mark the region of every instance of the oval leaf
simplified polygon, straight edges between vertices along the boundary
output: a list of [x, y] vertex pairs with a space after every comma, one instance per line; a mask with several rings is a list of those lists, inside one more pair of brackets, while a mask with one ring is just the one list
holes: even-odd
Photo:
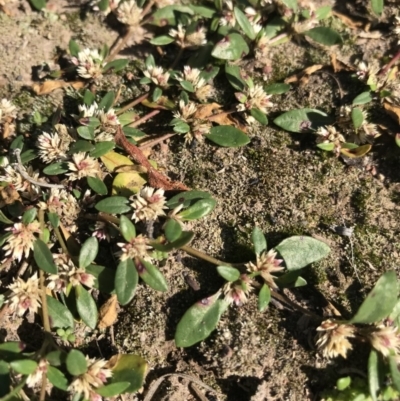
[[342, 40], [341, 36], [335, 31], [330, 28], [326, 27], [315, 27], [308, 31], [304, 32], [304, 34], [319, 43], [329, 46], [339, 44], [343, 41]]
[[258, 300], [258, 309], [260, 312], [264, 312], [267, 308], [270, 302], [271, 298], [271, 292], [269, 286], [265, 284], [264, 283], [259, 293]]
[[222, 314], [226, 311], [229, 306], [229, 302], [219, 298], [219, 293], [218, 293], [210, 297], [203, 299], [188, 309], [178, 324], [175, 336], [175, 342], [177, 347], [188, 347], [197, 343], [207, 338], [216, 327], [220, 319]]
[[146, 181], [139, 173], [135, 171], [129, 172], [123, 172], [116, 175], [112, 184], [112, 194], [122, 196], [129, 197], [134, 194], [136, 194], [142, 188]]
[[228, 266], [219, 266], [218, 265], [217, 270], [220, 276], [224, 278], [227, 281], [232, 282], [237, 281], [240, 277], [240, 272], [238, 269]]
[[234, 7], [234, 14], [239, 25], [243, 31], [249, 39], [254, 40], [256, 36], [254, 29], [250, 22], [246, 16], [238, 7]]
[[170, 36], [166, 35], [162, 35], [164, 36], [159, 36], [154, 38], [151, 40], [150, 41], [151, 44], [159, 46], [167, 45], [174, 42], [176, 40]]
[[90, 188], [95, 192], [100, 195], [107, 195], [108, 191], [107, 187], [106, 186], [103, 181], [96, 177], [87, 177], [87, 182]]
[[360, 146], [359, 146], [355, 148], [351, 149], [342, 148], [340, 151], [342, 155], [343, 155], [349, 158], [358, 158], [362, 157], [368, 153], [372, 148], [372, 145], [368, 144]]
[[104, 397], [114, 397], [118, 395], [123, 393], [132, 384], [129, 382], [119, 382], [115, 383], [109, 384], [108, 385], [97, 388], [95, 392], [101, 396]]
[[332, 123], [332, 119], [325, 113], [319, 110], [306, 108], [304, 109], [291, 110], [277, 117], [274, 121], [276, 125], [288, 131], [293, 132], [301, 133], [310, 131], [315, 130], [319, 127], [325, 125], [329, 125]]
[[47, 301], [48, 311], [50, 319], [50, 323], [51, 327], [56, 328], [74, 328], [74, 320], [73, 316], [67, 307], [63, 304], [51, 296], [47, 295]]
[[80, 268], [84, 268], [93, 262], [97, 256], [99, 247], [97, 238], [95, 237], [89, 237], [83, 244], [79, 254], [79, 266]]
[[352, 104], [355, 105], [360, 105], [368, 103], [372, 101], [371, 93], [369, 92], [364, 92], [360, 94], [353, 100]]
[[398, 294], [396, 274], [395, 271], [387, 271], [380, 277], [375, 286], [361, 305], [356, 314], [350, 321], [350, 323], [359, 323], [368, 324], [376, 322], [385, 318], [391, 313], [397, 301]]
[[90, 328], [94, 330], [97, 324], [98, 314], [96, 304], [91, 295], [87, 290], [80, 285], [75, 287], [77, 299], [76, 300], [76, 305], [79, 315], [84, 323]]
[[368, 361], [368, 378], [370, 394], [373, 401], [377, 401], [377, 396], [380, 389], [379, 368], [379, 363], [378, 354], [375, 350], [371, 350]]
[[135, 294], [138, 282], [138, 273], [132, 260], [133, 259], [129, 259], [120, 262], [117, 268], [115, 276], [115, 288], [117, 296], [118, 302], [122, 305], [126, 305], [131, 301]]
[[122, 155], [116, 152], [112, 151], [107, 153], [100, 157], [101, 160], [104, 164], [110, 173], [111, 172], [115, 172], [115, 170], [121, 167], [129, 166], [133, 166], [133, 162], [127, 157]]
[[158, 291], [164, 292], [168, 290], [168, 284], [163, 274], [159, 271], [157, 267], [150, 263], [140, 258], [140, 261], [136, 260], [134, 263], [141, 279], [148, 285], [155, 290]]
[[34, 372], [38, 366], [36, 361], [31, 360], [27, 359], [24, 359], [20, 360], [15, 360], [10, 362], [10, 367], [16, 372], [24, 375], [28, 375]]
[[103, 97], [98, 105], [98, 108], [99, 110], [104, 109], [105, 113], [106, 112], [111, 108], [113, 104], [115, 99], [115, 95], [113, 91], [110, 91]]
[[250, 111], [251, 116], [255, 119], [261, 124], [263, 125], [267, 125], [268, 123], [268, 119], [266, 115], [260, 110], [256, 108], [252, 108]]
[[249, 53], [249, 48], [246, 42], [240, 34], [236, 33], [231, 33], [223, 39], [217, 43], [212, 51], [211, 55], [216, 58], [226, 60], [236, 60], [243, 57]]
[[89, 153], [90, 157], [96, 158], [100, 157], [108, 153], [115, 147], [115, 143], [111, 141], [101, 141], [103, 142], [98, 142], [94, 147]]
[[312, 263], [320, 260], [329, 254], [330, 250], [329, 246], [323, 242], [311, 237], [303, 236], [293, 236], [283, 241], [275, 248], [283, 258], [288, 270], [296, 270], [304, 267]]
[[242, 131], [234, 127], [230, 126], [216, 126], [210, 129], [210, 134], [205, 135], [206, 138], [217, 144], [221, 146], [228, 147], [239, 147], [245, 145], [251, 141], [246, 134]]
[[251, 237], [254, 248], [256, 254], [259, 255], [267, 248], [267, 243], [264, 235], [262, 231], [259, 227], [255, 227], [252, 232]]
[[69, 373], [73, 376], [78, 376], [83, 374], [87, 372], [87, 361], [84, 354], [76, 349], [72, 349], [68, 354], [66, 358], [66, 367]]
[[211, 198], [211, 194], [207, 192], [203, 191], [199, 191], [193, 190], [194, 191], [189, 191], [180, 193], [176, 195], [167, 201], [166, 204], [168, 207], [172, 209], [182, 204], [184, 208], [188, 207], [188, 206], [193, 204], [198, 200]]
[[354, 128], [357, 130], [359, 128], [360, 128], [363, 123], [364, 119], [364, 116], [362, 111], [360, 108], [356, 107], [357, 108], [352, 109], [351, 116]]
[[264, 89], [266, 93], [271, 95], [274, 94], [283, 94], [290, 90], [290, 85], [285, 83], [275, 83], [267, 86]]
[[57, 175], [65, 173], [69, 171], [68, 166], [68, 164], [64, 162], [57, 162], [59, 163], [54, 163], [47, 166], [43, 169], [43, 173], [44, 173], [47, 175]]
[[127, 242], [129, 242], [136, 237], [136, 229], [134, 225], [126, 216], [122, 215], [120, 218], [120, 230], [122, 235]]
[[118, 213], [120, 214], [125, 213], [131, 210], [131, 208], [129, 204], [129, 200], [127, 198], [119, 196], [113, 196], [102, 200], [98, 202], [95, 206], [95, 207], [98, 211], [112, 214], [116, 214]]
[[202, 199], [198, 201], [187, 209], [178, 214], [177, 216], [184, 221], [187, 221], [199, 219], [205, 216], [211, 212], [215, 208], [216, 204], [215, 200], [211, 198], [207, 199]]
[[181, 225], [177, 221], [173, 219], [169, 219], [165, 225], [164, 230], [166, 239], [170, 242], [172, 242], [176, 240], [180, 237], [182, 233], [182, 229]]
[[45, 272], [51, 274], [57, 274], [58, 269], [54, 262], [52, 254], [46, 244], [42, 240], [38, 239], [34, 243], [34, 259], [39, 268]]
[[53, 366], [48, 366], [47, 369], [47, 377], [51, 384], [57, 388], [66, 391], [68, 390], [68, 381], [63, 373], [58, 369]]

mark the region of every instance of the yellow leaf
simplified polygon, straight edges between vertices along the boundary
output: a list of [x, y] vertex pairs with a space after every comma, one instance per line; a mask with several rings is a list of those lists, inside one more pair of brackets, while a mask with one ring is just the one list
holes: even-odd
[[118, 313], [117, 308], [117, 299], [116, 295], [112, 295], [106, 302], [106, 303], [102, 305], [99, 311], [99, 320], [98, 327], [99, 329], [103, 329], [113, 325], [116, 322]]
[[116, 195], [128, 197], [138, 192], [142, 188], [146, 181], [138, 172], [133, 171], [131, 172], [123, 172], [118, 174], [115, 178], [112, 185], [112, 195]]
[[343, 148], [341, 150], [341, 154], [349, 158], [358, 158], [362, 157], [368, 153], [371, 149], [373, 147], [369, 144], [365, 145], [363, 145], [353, 149], [349, 149]]
[[393, 105], [387, 102], [384, 102], [384, 107], [387, 113], [400, 124], [400, 106]]
[[85, 83], [82, 81], [67, 82], [60, 80], [49, 80], [39, 84], [36, 83], [32, 85], [32, 88], [37, 95], [43, 95], [48, 94], [54, 91], [54, 90], [63, 88], [68, 86], [72, 86], [75, 89], [80, 89], [84, 87]]
[[127, 166], [131, 166], [134, 164], [133, 163], [129, 158], [118, 153], [113, 151], [111, 151], [100, 157], [100, 158], [110, 173], [111, 172], [115, 172], [119, 169]]

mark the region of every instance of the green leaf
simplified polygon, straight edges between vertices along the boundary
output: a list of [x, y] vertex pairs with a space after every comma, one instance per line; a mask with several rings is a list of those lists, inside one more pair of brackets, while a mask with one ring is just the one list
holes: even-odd
[[256, 119], [259, 123], [263, 125], [267, 125], [268, 123], [268, 119], [266, 115], [260, 110], [256, 108], [252, 108], [250, 111], [251, 116]]
[[113, 397], [118, 395], [124, 393], [127, 388], [131, 386], [130, 382], [117, 382], [100, 387], [96, 388], [96, 393], [103, 397]]
[[36, 370], [37, 366], [37, 362], [27, 359], [24, 359], [20, 360], [15, 360], [10, 362], [10, 367], [16, 372], [24, 375], [28, 375], [32, 373]]
[[212, 51], [211, 55], [217, 59], [228, 60], [237, 60], [245, 56], [249, 53], [249, 48], [246, 42], [240, 34], [236, 33], [231, 33], [223, 39], [217, 43]]
[[199, 219], [207, 215], [214, 209], [216, 205], [216, 201], [211, 198], [207, 199], [202, 199], [198, 201], [191, 206], [187, 209], [179, 213], [177, 216], [184, 221], [188, 221], [195, 220]]
[[188, 81], [183, 80], [179, 82], [182, 88], [187, 91], [191, 93], [193, 93], [195, 90], [193, 84]]
[[181, 134], [182, 134], [186, 133], [190, 131], [190, 127], [187, 123], [182, 120], [180, 120], [173, 124], [173, 130], [178, 133]]
[[47, 299], [48, 311], [50, 319], [50, 324], [52, 328], [64, 328], [69, 327], [74, 328], [74, 320], [73, 316], [67, 307], [63, 304], [51, 296], [47, 295], [46, 297]]
[[322, 143], [315, 145], [322, 150], [327, 151], [333, 151], [335, 147], [335, 144], [333, 143]]
[[254, 40], [256, 38], [256, 34], [253, 27], [250, 22], [246, 16], [238, 7], [234, 7], [234, 14], [236, 18], [236, 20], [243, 31], [250, 40]]
[[335, 31], [330, 28], [326, 27], [323, 27], [319, 26], [321, 27], [316, 27], [311, 29], [311, 30], [304, 32], [304, 34], [312, 39], [317, 42], [327, 46], [330, 46], [342, 43], [342, 39], [340, 35]]
[[186, 6], [174, 5], [171, 5], [160, 8], [151, 15], [151, 19], [149, 20], [149, 24], [155, 25], [157, 26], [164, 27], [167, 25], [176, 26], [178, 22], [178, 18], [180, 18], [183, 16], [180, 14], [186, 14], [193, 15], [194, 11], [190, 9], [190, 8]]
[[79, 52], [81, 50], [79, 46], [75, 40], [71, 39], [69, 42], [69, 51], [71, 56], [77, 57]]
[[176, 249], [181, 247], [187, 244], [192, 240], [194, 236], [194, 232], [183, 231], [180, 237], [176, 240], [165, 245], [166, 244], [160, 244], [159, 242], [155, 241], [150, 244], [153, 248], [159, 251], [164, 252], [168, 252], [172, 250], [172, 249]]
[[111, 151], [115, 147], [115, 143], [111, 141], [102, 141], [104, 142], [99, 142], [95, 144], [94, 148], [90, 151], [89, 156], [96, 158], [100, 157]]
[[115, 278], [115, 270], [104, 266], [96, 265], [93, 264], [86, 267], [85, 270], [88, 273], [92, 274], [95, 278], [94, 288], [98, 289], [102, 292], [110, 294], [114, 292], [115, 288], [114, 284]]
[[361, 305], [356, 314], [348, 323], [355, 323], [370, 324], [381, 320], [387, 317], [391, 313], [397, 302], [398, 292], [396, 275], [395, 271], [387, 271], [380, 277], [375, 286]]
[[144, 380], [145, 375], [147, 371], [147, 364], [144, 359], [137, 355], [121, 354], [113, 356], [110, 360], [110, 362], [113, 363], [112, 372], [112, 376], [107, 382], [109, 386], [114, 383], [129, 382], [130, 386], [124, 391], [127, 393], [132, 393], [136, 392], [143, 386]]
[[[377, 15], [381, 15], [383, 11], [384, 5], [384, 0], [371, 0], [371, 7], [373, 12]], [[398, 390], [400, 391], [399, 388]]]
[[2, 211], [0, 209], [0, 222], [7, 224], [13, 224], [13, 221], [12, 221], [6, 217]]
[[106, 72], [110, 70], [114, 73], [124, 69], [129, 63], [129, 60], [127, 59], [116, 59], [106, 64], [103, 70], [103, 72]]
[[87, 177], [87, 182], [90, 188], [95, 192], [100, 195], [107, 195], [108, 191], [107, 187], [104, 183], [103, 181], [96, 177]]
[[51, 225], [55, 228], [59, 226], [60, 218], [58, 214], [56, 213], [48, 212], [50, 213], [47, 213], [48, 220], [50, 221]]
[[255, 226], [253, 230], [251, 236], [252, 241], [256, 255], [260, 255], [261, 253], [267, 249], [267, 242], [264, 235], [262, 231], [259, 227]]
[[188, 207], [196, 202], [201, 199], [208, 199], [212, 197], [210, 193], [203, 191], [191, 190], [193, 191], [181, 192], [174, 196], [166, 202], [166, 205], [171, 209], [172, 209], [182, 204], [184, 208]]
[[189, 6], [195, 13], [196, 14], [201, 16], [205, 18], [211, 18], [214, 16], [215, 12], [215, 10], [214, 9], [202, 6], [199, 6], [190, 4]]
[[123, 215], [121, 215], [120, 220], [120, 230], [122, 235], [127, 242], [129, 242], [136, 237], [136, 229], [134, 225], [131, 221], [130, 219]]
[[83, 268], [83, 269], [92, 263], [95, 259], [98, 253], [99, 247], [98, 241], [96, 237], [89, 237], [83, 244], [80, 251], [79, 256], [79, 268]]
[[[133, 111], [128, 111], [118, 116], [118, 119], [121, 125], [124, 126], [125, 126], [134, 122], [138, 117], [137, 113]], [[127, 127], [128, 129], [131, 127]]]
[[46, 7], [46, 0], [30, 0], [30, 2], [35, 9], [39, 11], [40, 11]]
[[125, 305], [129, 303], [133, 298], [135, 294], [138, 282], [139, 276], [134, 263], [132, 259], [126, 259], [128, 260], [121, 261], [117, 267], [115, 278], [115, 288], [117, 296], [118, 301], [121, 305]]
[[104, 109], [105, 113], [106, 112], [113, 106], [115, 98], [115, 93], [112, 91], [111, 91], [107, 93], [106, 94], [101, 100], [98, 106], [98, 108], [99, 110]]
[[36, 239], [34, 243], [34, 259], [39, 268], [45, 272], [51, 274], [57, 274], [58, 270], [56, 264], [55, 264], [51, 253], [47, 245], [40, 239]]
[[260, 312], [264, 312], [267, 308], [270, 302], [271, 298], [271, 291], [268, 285], [264, 284], [263, 285], [259, 293], [258, 300], [258, 309]]
[[88, 106], [92, 105], [95, 100], [95, 95], [90, 90], [86, 89], [84, 95], [83, 100], [84, 104]]
[[227, 126], [222, 125], [213, 127], [210, 131], [211, 134], [205, 135], [206, 138], [217, 144], [221, 146], [228, 147], [239, 147], [245, 145], [250, 142], [249, 138], [245, 133], [238, 129], [234, 127], [226, 125]]
[[351, 378], [350, 376], [346, 376], [346, 377], [341, 378], [337, 380], [336, 385], [337, 389], [340, 391], [342, 391], [349, 387], [351, 383]]
[[27, 225], [31, 223], [36, 219], [37, 213], [37, 209], [33, 207], [33, 208], [28, 209], [23, 215], [22, 218], [22, 223], [25, 225]]
[[163, 93], [163, 90], [159, 87], [155, 87], [153, 92], [152, 97], [153, 102], [157, 102], [161, 97]]
[[[7, 396], [10, 392], [11, 385], [10, 370], [8, 363], [2, 360], [0, 360], [0, 396], [3, 401], [4, 399], [3, 397]], [[22, 381], [21, 385], [22, 383], [21, 390], [25, 383]], [[16, 401], [15, 397], [13, 401]]]
[[125, 197], [117, 196], [113, 196], [104, 199], [98, 202], [95, 207], [98, 211], [113, 214], [120, 214], [125, 213], [131, 210], [131, 208], [129, 204], [129, 200]]
[[325, 257], [330, 253], [330, 247], [323, 242], [311, 237], [303, 236], [294, 236], [284, 240], [277, 246], [275, 248], [284, 259], [288, 271], [300, 269], [310, 264], [318, 261]]
[[94, 128], [90, 126], [81, 126], [77, 128], [77, 131], [78, 135], [84, 139], [89, 140], [94, 140], [95, 137], [94, 132]]
[[329, 125], [332, 123], [332, 119], [325, 113], [319, 110], [306, 108], [304, 109], [291, 110], [282, 114], [275, 119], [274, 122], [279, 127], [291, 132], [301, 133], [310, 131], [315, 130], [319, 127], [325, 125]]
[[225, 66], [225, 73], [227, 78], [229, 82], [233, 87], [234, 88], [240, 91], [243, 91], [247, 86], [246, 82], [243, 79], [241, 75], [241, 70], [239, 66], [226, 63]]
[[169, 219], [166, 223], [164, 227], [165, 236], [168, 241], [172, 242], [176, 240], [180, 237], [182, 233], [182, 229], [181, 225], [177, 221], [173, 219]]
[[364, 116], [362, 111], [360, 108], [356, 107], [357, 108], [352, 109], [351, 116], [354, 128], [356, 130], [362, 126], [364, 120]]
[[97, 324], [98, 314], [96, 304], [89, 292], [81, 285], [75, 286], [75, 289], [77, 298], [76, 303], [77, 310], [82, 320], [87, 326], [93, 330], [95, 329]]
[[94, 149], [94, 145], [88, 141], [84, 140], [78, 140], [78, 141], [72, 144], [68, 151], [69, 154], [72, 154], [80, 152], [88, 152]]
[[63, 373], [58, 369], [53, 366], [48, 366], [47, 369], [47, 377], [50, 383], [57, 388], [66, 391], [68, 390], [68, 381]]
[[188, 309], [178, 324], [175, 335], [175, 342], [177, 347], [189, 347], [207, 338], [216, 327], [220, 319], [222, 314], [226, 311], [229, 306], [229, 302], [219, 298], [219, 293], [218, 293], [210, 297], [203, 299]]
[[237, 281], [240, 277], [240, 272], [238, 269], [228, 266], [217, 266], [217, 270], [220, 276], [224, 278], [227, 281], [232, 282]]
[[21, 154], [21, 160], [22, 164], [25, 164], [32, 160], [33, 160], [38, 157], [36, 150], [30, 149]]
[[332, 7], [328, 5], [326, 6], [322, 6], [317, 8], [315, 12], [315, 18], [318, 20], [322, 20], [327, 18], [331, 15]]
[[296, 12], [298, 7], [297, 0], [282, 0], [283, 4], [290, 9], [291, 9]]
[[6, 354], [11, 353], [20, 353], [24, 350], [25, 346], [26, 345], [19, 341], [9, 341], [11, 342], [7, 342], [0, 344], [0, 357], [1, 359], [5, 359]]
[[271, 95], [274, 94], [283, 94], [289, 91], [291, 87], [290, 86], [289, 84], [281, 83], [275, 83], [267, 86], [264, 89], [266, 93]]
[[69, 373], [73, 376], [78, 376], [83, 374], [87, 372], [87, 361], [84, 354], [76, 349], [72, 349], [68, 354], [66, 358], [66, 366], [68, 373]]
[[140, 257], [138, 261], [137, 258], [134, 263], [141, 279], [148, 285], [155, 290], [158, 291], [164, 292], [168, 290], [168, 284], [163, 274], [159, 271], [157, 267], [141, 258]]
[[159, 46], [167, 45], [174, 42], [176, 40], [170, 36], [166, 35], [162, 35], [154, 38], [151, 41], [150, 39], [150, 43], [154, 45]]
[[48, 175], [56, 175], [63, 174], [69, 171], [68, 166], [68, 164], [64, 162], [56, 162], [58, 163], [54, 163], [47, 166], [43, 169], [43, 173], [47, 174]]
[[369, 389], [371, 397], [373, 401], [377, 401], [377, 396], [379, 392], [380, 388], [379, 371], [379, 357], [377, 351], [372, 349], [369, 356], [368, 363], [368, 377]]
[[366, 104], [372, 101], [371, 93], [368, 91], [360, 94], [353, 99], [352, 105], [361, 105]]
[[389, 355], [389, 361], [390, 373], [394, 386], [398, 392], [399, 390], [400, 392], [400, 372], [399, 372], [397, 359], [393, 351], [393, 355]]

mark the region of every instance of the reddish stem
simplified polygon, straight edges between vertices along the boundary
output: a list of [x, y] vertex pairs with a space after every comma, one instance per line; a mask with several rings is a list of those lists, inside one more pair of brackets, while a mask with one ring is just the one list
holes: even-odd
[[400, 50], [399, 50], [392, 59], [379, 73], [379, 75], [385, 75], [389, 70], [396, 62], [396, 61], [400, 59]]

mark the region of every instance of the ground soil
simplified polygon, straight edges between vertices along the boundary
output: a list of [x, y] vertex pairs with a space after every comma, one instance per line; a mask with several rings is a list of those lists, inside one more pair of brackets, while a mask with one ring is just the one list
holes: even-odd
[[[329, 302], [348, 318], [382, 273], [392, 268], [398, 272], [400, 217], [399, 201], [400, 187], [398, 171], [400, 151], [387, 131], [374, 143], [373, 152], [360, 162], [348, 163], [316, 148], [313, 135], [284, 132], [271, 123], [266, 127], [257, 126], [247, 130], [251, 141], [247, 146], [233, 149], [220, 148], [206, 141], [190, 148], [177, 137], [153, 149], [151, 156], [170, 176], [183, 182], [189, 187], [209, 191], [218, 202], [214, 212], [190, 226], [196, 234], [192, 246], [216, 258], [230, 262], [243, 262], [251, 259], [250, 234], [255, 224], [262, 229], [271, 248], [290, 235], [309, 235], [328, 243], [332, 251], [327, 258], [307, 268], [303, 275], [309, 285], [285, 293], [307, 309], [320, 315], [332, 315]], [[219, 400], [240, 401], [281, 400], [293, 401], [321, 399], [321, 391], [334, 386], [337, 378], [349, 372], [349, 367], [365, 372], [366, 358], [362, 351], [355, 350], [346, 361], [340, 358], [328, 363], [316, 353], [314, 342], [316, 323], [297, 313], [273, 305], [264, 313], [259, 313], [255, 296], [241, 308], [231, 308], [223, 317], [216, 331], [199, 345], [186, 349], [176, 349], [173, 339], [175, 327], [183, 313], [195, 302], [216, 292], [223, 282], [212, 265], [179, 251], [171, 254], [162, 269], [169, 283], [169, 292], [158, 293], [141, 284], [132, 303], [120, 310], [118, 320], [110, 330], [89, 332], [82, 329], [77, 335], [77, 343], [91, 355], [108, 357], [117, 352], [139, 354], [148, 361], [149, 370], [143, 391], [128, 399], [141, 400], [152, 382], [165, 373], [183, 373], [197, 378], [217, 390]], [[27, 1], [22, 1], [8, 5], [8, 13], [0, 13], [0, 96], [15, 100], [20, 109], [20, 117], [31, 115], [33, 111], [64, 106], [65, 97], [62, 91], [54, 92], [45, 99], [34, 96], [30, 88], [47, 71], [56, 67], [57, 49], [66, 49], [72, 37], [83, 47], [98, 48], [105, 44], [110, 46], [119, 34], [98, 15], [83, 12], [78, 2], [50, 1], [47, 7], [52, 13], [42, 14], [31, 10]], [[290, 93], [272, 98], [275, 104], [269, 116], [270, 123], [281, 112], [300, 107], [318, 108], [330, 113], [362, 92], [362, 87], [344, 71], [334, 76], [323, 73], [313, 74], [305, 85], [293, 84]], [[325, 50], [306, 42], [293, 41], [271, 50], [271, 82], [279, 81], [311, 65], [321, 63], [329, 65], [330, 59]], [[339, 60], [349, 64], [358, 60], [393, 56], [387, 33], [389, 17], [387, 13], [377, 26], [372, 18], [371, 30], [384, 34], [376, 39], [367, 39], [357, 30], [338, 24], [346, 39], [343, 46], [334, 50]], [[201, 400], [186, 379], [172, 378], [162, 384], [153, 400]], [[26, 333], [36, 326], [33, 321], [25, 330], [15, 331], [19, 321], [4, 324], [2, 338], [30, 340]], [[368, 18], [362, 1], [342, 11], [364, 22]], [[332, 225], [354, 227], [352, 237], [340, 236], [331, 229]], [[130, 86], [126, 77], [119, 76], [107, 84], [114, 89], [121, 83]], [[376, 122], [386, 122], [388, 116], [371, 111]], [[188, 285], [188, 276], [199, 284], [198, 291]], [[127, 48], [123, 56], [134, 58]], [[209, 399], [216, 399], [217, 395], [208, 393]]]

